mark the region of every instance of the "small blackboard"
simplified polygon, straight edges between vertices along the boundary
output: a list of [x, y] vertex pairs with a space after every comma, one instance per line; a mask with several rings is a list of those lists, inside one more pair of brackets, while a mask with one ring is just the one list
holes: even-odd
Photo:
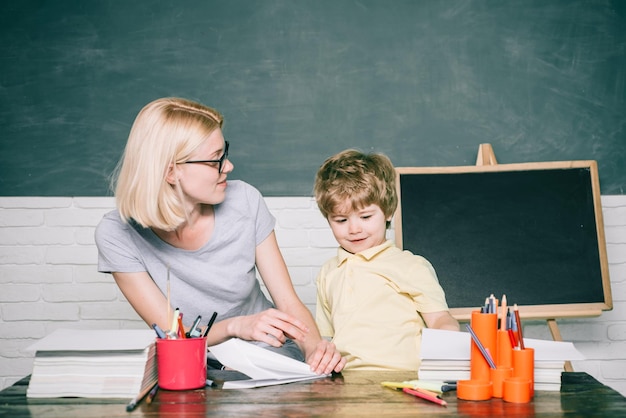
[[460, 320], [468, 319], [471, 311], [477, 310], [491, 293], [499, 298], [506, 293], [509, 305], [517, 303], [524, 318], [543, 319], [600, 315], [601, 311], [612, 308], [609, 276], [601, 208], [597, 167], [595, 160], [541, 163], [503, 164], [449, 167], [397, 168], [400, 204], [394, 220], [397, 246], [425, 257], [433, 264], [453, 315]]

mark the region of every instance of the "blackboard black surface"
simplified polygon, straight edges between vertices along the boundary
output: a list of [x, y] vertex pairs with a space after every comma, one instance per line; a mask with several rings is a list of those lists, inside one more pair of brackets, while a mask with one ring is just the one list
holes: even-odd
[[612, 306], [605, 245], [602, 229], [602, 214], [596, 212], [598, 195], [594, 185], [598, 178], [595, 163], [581, 161], [553, 165], [545, 164], [520, 164], [483, 167], [458, 167], [437, 172], [422, 172], [418, 169], [399, 168], [400, 214], [396, 220], [396, 232], [400, 246], [428, 259], [436, 270], [450, 307], [457, 313], [467, 313], [478, 308], [491, 293], [499, 298], [505, 293], [510, 304], [524, 305], [524, 315], [551, 318], [567, 316], [592, 316]]
[[23, 0], [3, 3], [0, 15], [0, 196], [108, 196], [107, 178], [122, 152], [133, 119], [142, 106], [160, 96], [183, 96], [216, 107], [226, 116], [225, 135], [231, 141], [232, 177], [248, 180], [268, 196], [311, 196], [315, 171], [327, 157], [349, 146], [388, 153], [396, 166], [446, 166], [471, 164], [477, 144], [491, 142], [503, 161], [598, 160], [604, 194], [623, 194], [626, 186], [626, 3], [620, 1], [382, 0], [231, 0], [227, 1], [103, 0]]

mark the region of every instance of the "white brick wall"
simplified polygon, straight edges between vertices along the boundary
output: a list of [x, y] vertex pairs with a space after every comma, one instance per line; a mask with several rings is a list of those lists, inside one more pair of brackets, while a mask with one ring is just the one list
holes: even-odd
[[[97, 252], [92, 234], [103, 214], [114, 207], [113, 198], [27, 197], [0, 197], [0, 389], [8, 386], [32, 371], [32, 355], [22, 350], [58, 327], [89, 328], [137, 328], [145, 326], [125, 300], [110, 277], [96, 271]], [[575, 370], [588, 372], [599, 380], [626, 395], [626, 265], [626, 196], [603, 196], [602, 201], [614, 307], [613, 311], [603, 313], [600, 317], [560, 320], [559, 325], [563, 339], [574, 343], [588, 360], [573, 363]], [[315, 276], [320, 265], [334, 253], [336, 244], [330, 230], [310, 197], [266, 198], [270, 209], [277, 219], [277, 236], [298, 294], [313, 312], [315, 303]], [[546, 323], [535, 321], [524, 324], [525, 335], [532, 338], [551, 339]]]

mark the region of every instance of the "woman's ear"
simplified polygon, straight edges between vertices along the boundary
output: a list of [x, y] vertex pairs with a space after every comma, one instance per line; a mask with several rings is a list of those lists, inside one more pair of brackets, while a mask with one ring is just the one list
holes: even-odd
[[167, 170], [165, 178], [167, 182], [171, 185], [175, 185], [178, 183], [177, 178], [179, 174], [177, 173], [179, 173], [176, 167], [176, 164], [170, 163], [167, 169]]

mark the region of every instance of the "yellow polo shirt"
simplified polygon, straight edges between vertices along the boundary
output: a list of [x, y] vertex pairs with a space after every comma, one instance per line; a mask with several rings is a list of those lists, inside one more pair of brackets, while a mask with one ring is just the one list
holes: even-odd
[[426, 326], [418, 312], [430, 313], [448, 310], [444, 292], [439, 283], [432, 265], [424, 258], [399, 249], [390, 240], [385, 243], [354, 255], [339, 247], [337, 255], [324, 264], [317, 278], [317, 299], [316, 320], [322, 336], [330, 337], [342, 354], [348, 358], [346, 369], [418, 370], [420, 361], [421, 330]]

